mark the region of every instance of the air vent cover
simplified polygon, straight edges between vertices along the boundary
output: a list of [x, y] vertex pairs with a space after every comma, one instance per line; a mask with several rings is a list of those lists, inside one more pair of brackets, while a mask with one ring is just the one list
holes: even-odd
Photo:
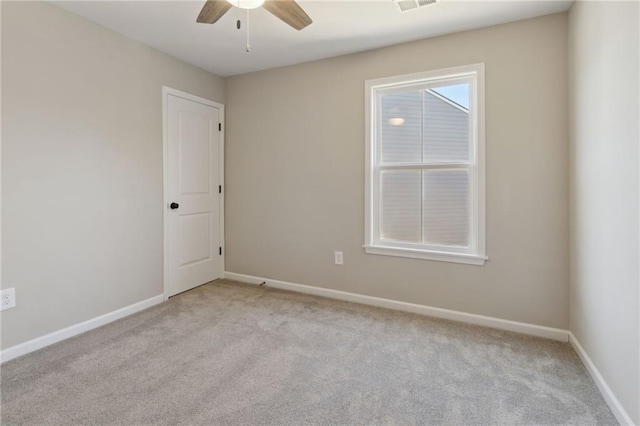
[[437, 0], [392, 0], [399, 8], [401, 12], [403, 12], [436, 3]]

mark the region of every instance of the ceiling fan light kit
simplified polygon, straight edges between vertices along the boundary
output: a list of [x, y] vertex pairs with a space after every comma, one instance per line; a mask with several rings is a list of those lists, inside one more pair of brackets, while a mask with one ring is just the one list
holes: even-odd
[[243, 9], [254, 9], [260, 7], [264, 4], [265, 0], [226, 0], [227, 2], [236, 7]]

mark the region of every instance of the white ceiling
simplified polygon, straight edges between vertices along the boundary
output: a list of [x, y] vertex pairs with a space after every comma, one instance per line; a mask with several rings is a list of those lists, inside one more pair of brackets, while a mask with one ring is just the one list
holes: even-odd
[[[301, 31], [294, 30], [262, 8], [250, 10], [250, 53], [245, 52], [246, 36], [245, 25], [246, 11], [233, 8], [215, 24], [198, 24], [195, 20], [204, 3], [201, 1], [55, 1], [56, 5], [136, 40], [223, 77], [362, 51], [430, 37], [565, 11], [570, 7], [573, 1], [555, 0], [550, 1], [534, 0], [489, 1], [479, 0], [441, 0], [437, 3], [402, 13], [391, 0], [313, 1], [298, 0], [300, 4], [315, 22]], [[237, 31], [235, 22], [242, 19], [243, 29]]]

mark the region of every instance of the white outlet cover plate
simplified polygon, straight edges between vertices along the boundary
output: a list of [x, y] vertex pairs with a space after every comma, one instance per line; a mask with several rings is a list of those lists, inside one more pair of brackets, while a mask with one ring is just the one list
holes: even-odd
[[10, 289], [0, 290], [0, 311], [12, 308], [16, 306], [15, 292], [15, 288], [8, 288]]

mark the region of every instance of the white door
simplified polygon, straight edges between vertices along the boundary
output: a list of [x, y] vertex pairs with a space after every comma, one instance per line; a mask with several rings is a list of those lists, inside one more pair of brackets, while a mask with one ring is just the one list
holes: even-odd
[[220, 108], [166, 93], [166, 129], [167, 143], [166, 180], [167, 238], [165, 247], [167, 267], [166, 298], [222, 277], [221, 219], [221, 189], [220, 185], [221, 153]]

